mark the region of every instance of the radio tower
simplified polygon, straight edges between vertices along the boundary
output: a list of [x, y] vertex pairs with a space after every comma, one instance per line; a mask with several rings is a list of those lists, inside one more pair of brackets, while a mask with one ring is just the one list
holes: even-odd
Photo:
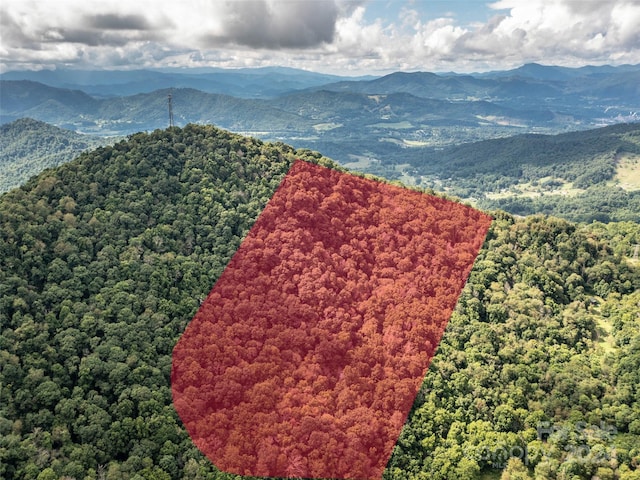
[[173, 113], [172, 102], [172, 95], [170, 92], [168, 95], [168, 99], [169, 119], [169, 127], [173, 127], [174, 125]]

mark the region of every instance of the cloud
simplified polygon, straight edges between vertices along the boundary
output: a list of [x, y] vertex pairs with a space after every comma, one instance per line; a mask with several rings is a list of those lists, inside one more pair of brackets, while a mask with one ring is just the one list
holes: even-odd
[[123, 15], [115, 13], [104, 13], [106, 14], [88, 15], [86, 17], [86, 22], [94, 29], [121, 30], [147, 30], [151, 28], [151, 26], [147, 19], [141, 15]]
[[224, 18], [219, 32], [205, 34], [202, 38], [205, 45], [235, 44], [255, 48], [277, 49], [284, 48], [309, 48], [334, 41], [336, 22], [343, 10], [337, 1], [292, 1], [248, 0], [250, 1], [229, 2], [220, 6], [219, 15]]
[[594, 1], [553, 0], [529, 0], [525, 2], [517, 0], [502, 0], [493, 8], [508, 8], [510, 13], [494, 25], [492, 29], [486, 32], [476, 32], [468, 38], [468, 42], [484, 43], [499, 40], [503, 45], [499, 52], [505, 55], [519, 55], [529, 60], [543, 61], [545, 57], [567, 62], [594, 61], [599, 62], [614, 61], [618, 58], [626, 57], [631, 63], [640, 60], [638, 54], [640, 50], [640, 33], [637, 27], [640, 23], [640, 3], [636, 0], [622, 0], [602, 2]]
[[[169, 43], [184, 44], [198, 40], [198, 47], [217, 47], [221, 45], [236, 45], [254, 48], [278, 49], [283, 48], [308, 48], [331, 42], [334, 38], [336, 22], [340, 16], [348, 13], [360, 2], [339, 0], [279, 0], [248, 0], [234, 1], [212, 0], [193, 0], [189, 2], [178, 2], [162, 0], [139, 0], [135, 2], [110, 0], [98, 4], [81, 0], [63, 0], [55, 2], [46, 2], [30, 0], [6, 0], [1, 7], [2, 16], [14, 19], [22, 34], [34, 42], [54, 40], [92, 46], [99, 43], [77, 34], [68, 35], [64, 32], [92, 32], [98, 36], [106, 30], [113, 34], [107, 37], [117, 45], [127, 40], [135, 41], [143, 37], [142, 32], [154, 32], [166, 35], [165, 41]], [[14, 34], [2, 38], [10, 43], [18, 38]]]
[[[380, 0], [193, 0], [178, 2], [174, 0], [104, 0], [100, 2], [81, 0], [4, 0], [0, 5], [0, 68], [40, 68], [53, 65], [100, 67], [204, 66], [209, 65], [235, 67], [273, 64], [347, 73], [380, 72], [396, 70], [450, 70], [465, 71], [512, 67], [528, 62], [566, 65], [640, 63], [640, 0], [501, 0], [488, 4], [481, 22], [461, 24], [453, 12], [439, 18], [429, 16], [428, 3], [407, 1], [402, 8], [384, 10]], [[366, 13], [375, 7], [375, 12], [393, 12], [394, 18], [370, 18]]]
[[486, 22], [463, 26], [456, 23], [455, 17], [450, 17], [414, 22], [410, 31], [403, 31], [405, 45], [411, 44], [409, 56], [413, 65], [428, 64], [444, 69], [448, 66], [464, 70], [479, 68], [511, 67], [530, 62], [576, 66], [592, 63], [640, 63], [640, 2], [636, 0], [612, 0], [605, 2], [589, 0], [502, 0], [489, 5], [496, 12]]

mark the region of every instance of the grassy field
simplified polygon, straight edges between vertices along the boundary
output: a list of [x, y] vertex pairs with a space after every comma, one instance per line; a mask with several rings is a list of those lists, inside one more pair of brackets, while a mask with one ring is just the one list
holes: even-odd
[[613, 352], [616, 348], [615, 343], [615, 339], [611, 333], [613, 326], [608, 319], [603, 316], [597, 315], [595, 317], [598, 328], [598, 338], [601, 347], [605, 353], [609, 353]]
[[360, 155], [349, 155], [349, 161], [343, 163], [343, 166], [351, 170], [358, 171], [364, 171], [368, 169], [374, 163], [378, 161], [368, 156]]
[[332, 130], [343, 126], [343, 124], [339, 123], [321, 123], [319, 124], [313, 125], [313, 128], [318, 132], [323, 132]]
[[621, 188], [630, 191], [640, 190], [640, 155], [635, 154], [623, 154], [618, 159], [618, 164], [615, 179]]
[[[549, 177], [544, 177], [534, 184], [530, 182], [522, 183], [511, 186], [509, 189], [498, 192], [492, 192], [485, 194], [488, 199], [496, 199], [516, 197], [537, 198], [546, 195], [559, 195], [569, 197], [573, 197], [585, 191], [582, 189], [574, 188], [572, 183], [559, 178]], [[563, 184], [561, 186], [550, 188], [544, 184], [551, 181]]]
[[406, 121], [399, 122], [379, 123], [367, 125], [372, 128], [398, 129], [407, 129], [414, 128], [410, 122]]

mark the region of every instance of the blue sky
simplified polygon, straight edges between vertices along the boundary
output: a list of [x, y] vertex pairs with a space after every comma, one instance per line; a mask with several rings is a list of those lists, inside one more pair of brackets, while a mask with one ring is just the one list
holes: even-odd
[[381, 74], [393, 71], [446, 71], [467, 72], [514, 68], [529, 62], [566, 66], [640, 64], [640, 0], [437, 0], [99, 0], [1, 0], [0, 5], [0, 71], [65, 67], [80, 69], [122, 69], [164, 67], [253, 67], [278, 65], [346, 75]]
[[412, 2], [393, 0], [376, 0], [368, 3], [367, 8], [366, 18], [371, 21], [381, 18], [390, 21], [398, 17], [402, 9], [410, 8], [416, 10], [424, 19], [435, 19], [443, 17], [451, 17], [456, 19], [460, 24], [467, 25], [480, 22], [485, 22], [495, 14], [493, 10], [487, 7], [490, 2], [482, 0], [441, 0], [437, 1], [417, 0]]

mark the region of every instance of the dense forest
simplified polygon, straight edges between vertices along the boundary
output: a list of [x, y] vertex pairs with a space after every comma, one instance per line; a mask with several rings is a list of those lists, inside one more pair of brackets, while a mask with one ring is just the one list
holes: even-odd
[[173, 350], [172, 383], [174, 405], [197, 446], [220, 468], [230, 472], [272, 477], [380, 479], [426, 371], [489, 228], [491, 217], [477, 210], [430, 195], [297, 160], [287, 174]]
[[107, 138], [80, 134], [59, 128], [49, 124], [28, 118], [22, 118], [13, 122], [0, 126], [0, 192], [5, 192], [26, 182], [30, 177], [39, 173], [44, 169], [58, 166], [75, 158], [82, 151], [115, 142]]
[[588, 187], [584, 191], [571, 196], [554, 193], [535, 197], [517, 196], [493, 199], [484, 199], [478, 202], [481, 207], [488, 209], [501, 209], [517, 215], [547, 214], [569, 219], [573, 221], [589, 223], [594, 221], [603, 222], [621, 221], [640, 222], [640, 190], [628, 191], [614, 185], [599, 184]]
[[[208, 126], [188, 126], [132, 136], [128, 140], [81, 155], [78, 159], [43, 174], [0, 197], [0, 477], [10, 479], [236, 479], [218, 471], [194, 446], [171, 403], [171, 350], [296, 157], [338, 169], [319, 154], [242, 137]], [[590, 479], [640, 479], [640, 269], [632, 248], [640, 242], [640, 225], [631, 222], [578, 224], [547, 216], [517, 217], [495, 211], [492, 226], [438, 348], [383, 476], [387, 479]]]

